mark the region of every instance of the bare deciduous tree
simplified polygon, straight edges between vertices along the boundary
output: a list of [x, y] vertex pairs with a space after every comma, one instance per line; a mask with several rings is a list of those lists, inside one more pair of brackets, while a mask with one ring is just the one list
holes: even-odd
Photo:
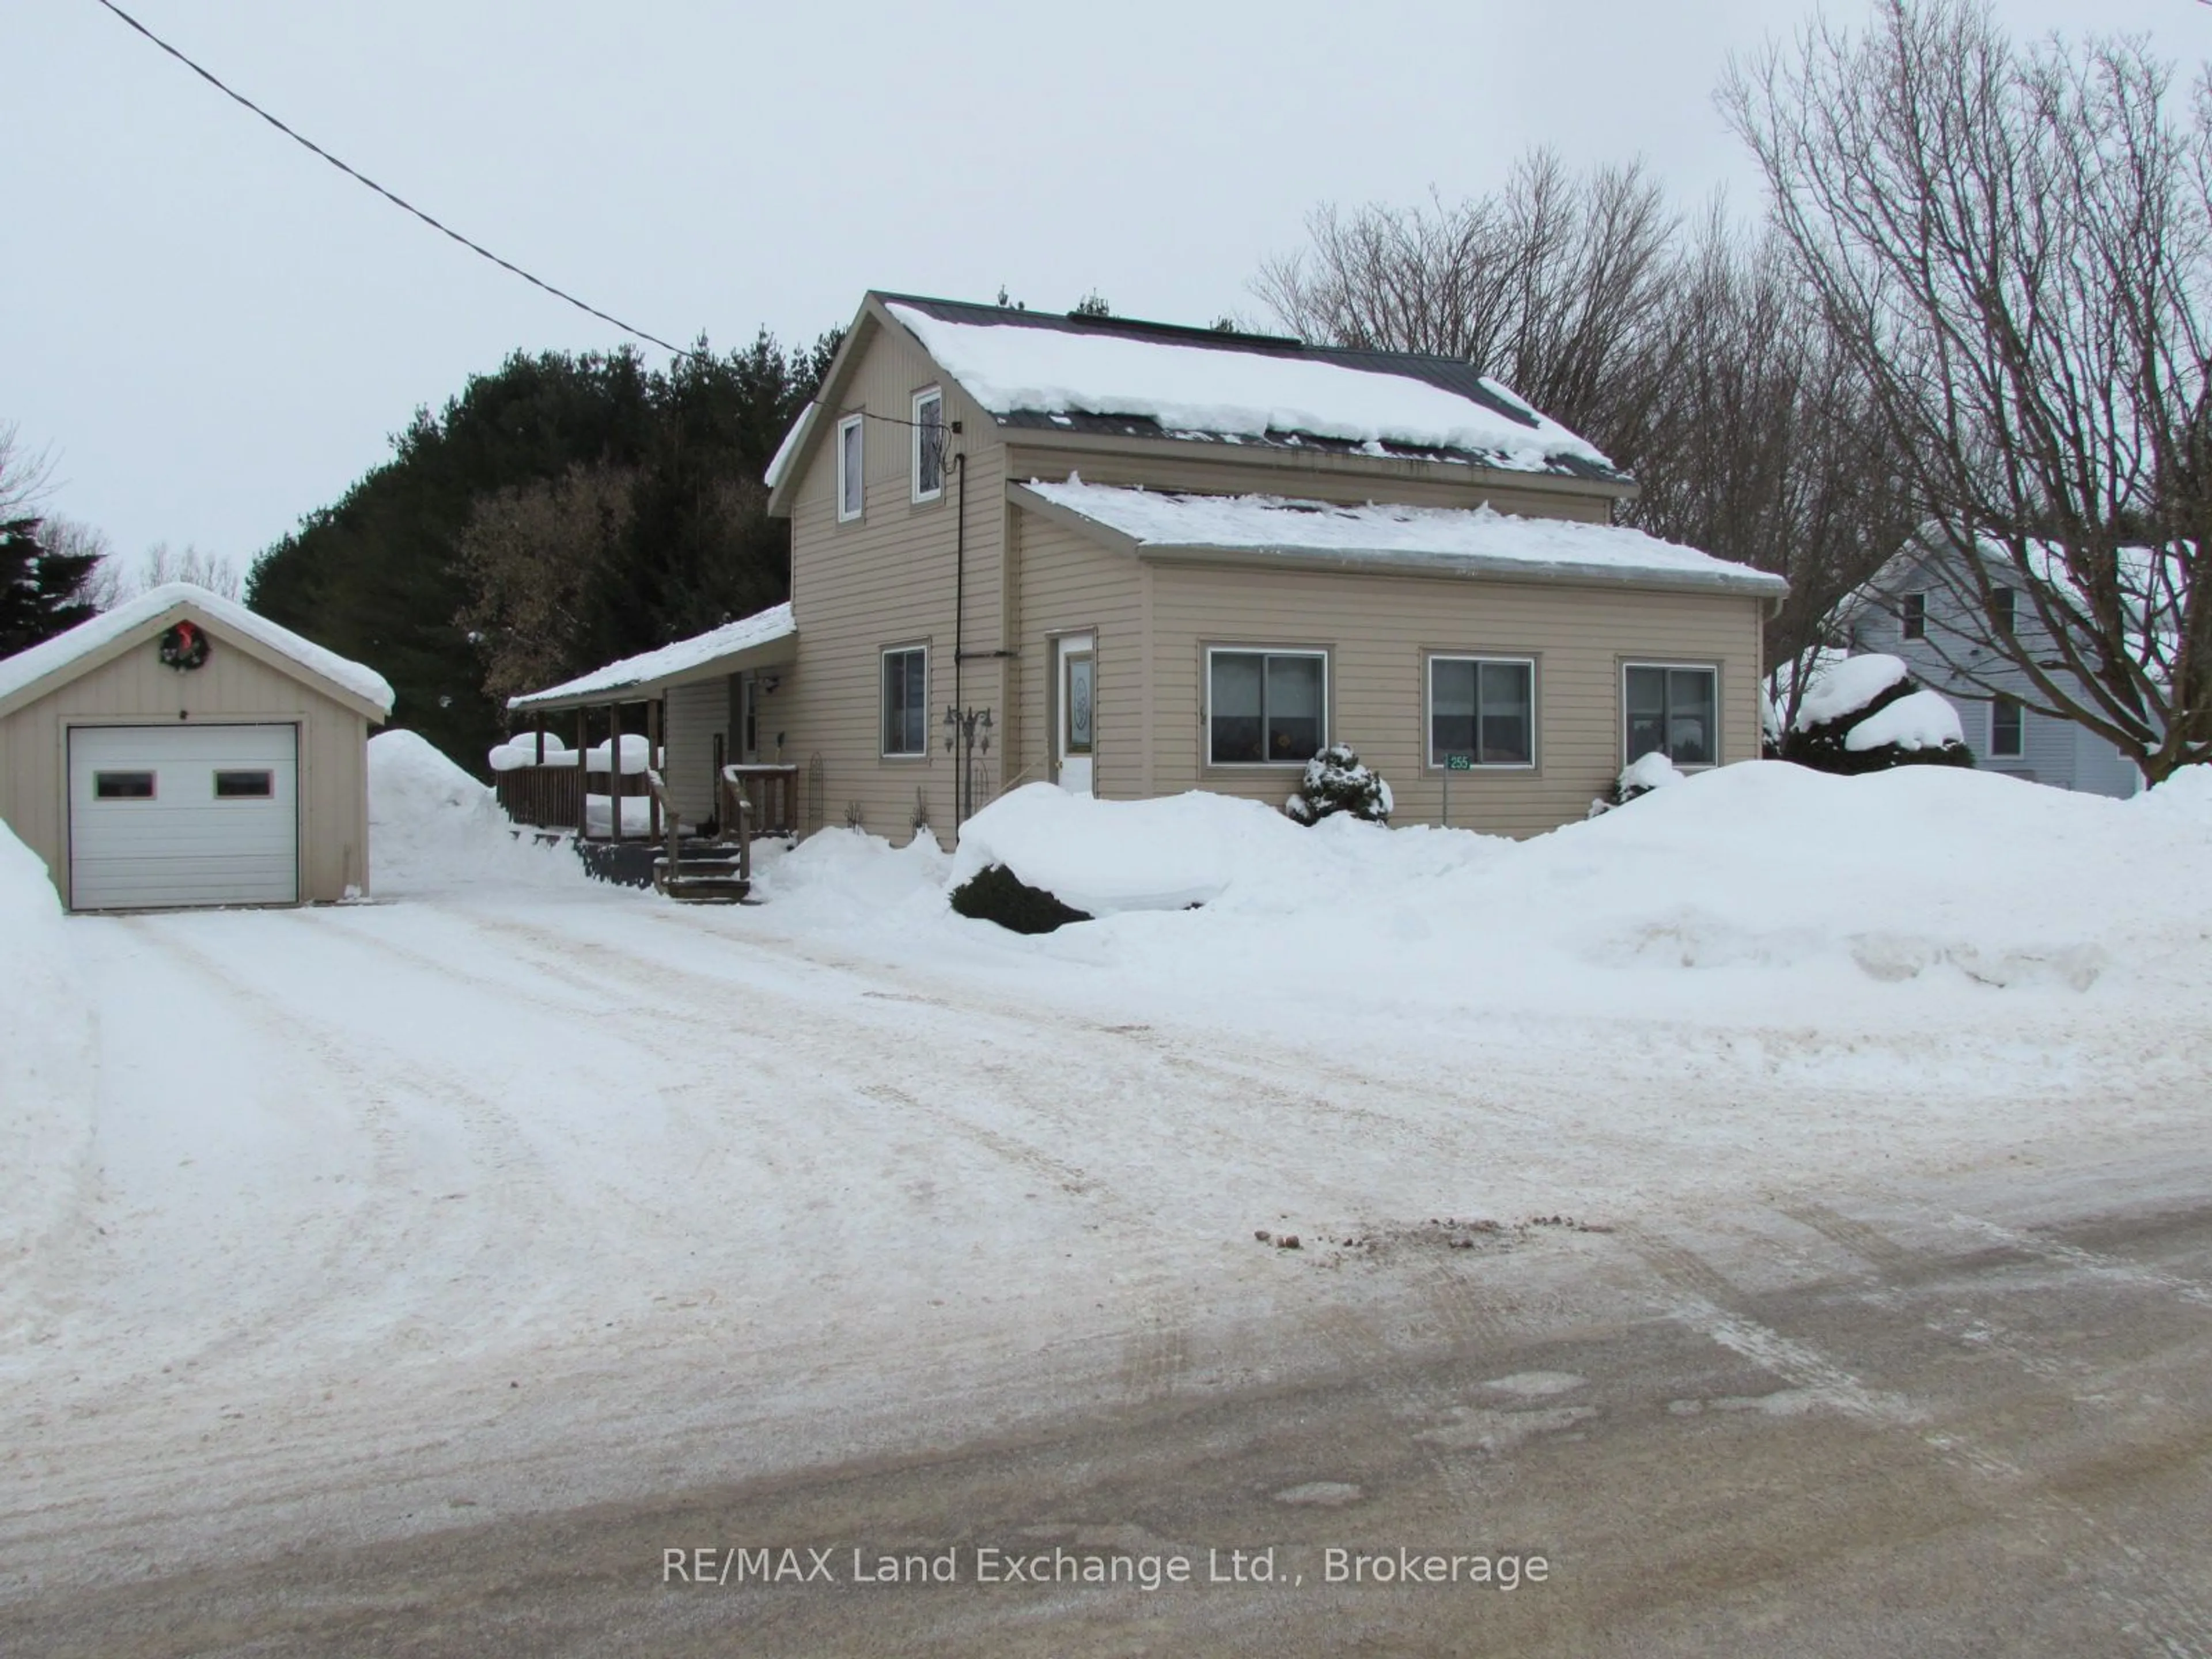
[[485, 692], [502, 706], [507, 697], [544, 686], [574, 667], [579, 642], [592, 636], [587, 612], [592, 592], [635, 517], [639, 477], [633, 469], [605, 465], [572, 467], [561, 477], [501, 491], [479, 498], [459, 546], [471, 598], [460, 617], [485, 665]]
[[52, 480], [52, 463], [49, 452], [29, 450], [22, 442], [17, 424], [11, 421], [0, 421], [0, 520], [10, 520], [31, 515], [31, 510], [48, 495]]
[[1310, 248], [1264, 265], [1254, 289], [1284, 324], [1307, 338], [1468, 358], [1598, 446], [1638, 479], [1642, 495], [1622, 516], [1650, 531], [1790, 578], [1793, 593], [1766, 630], [1770, 662], [1799, 661], [1817, 644], [1828, 611], [1878, 568], [1911, 526], [1897, 500], [1897, 470], [1879, 431], [1869, 441], [1863, 378], [1834, 345], [1774, 246], [1739, 229], [1718, 204], [1696, 226], [1686, 226], [1639, 169], [1603, 170], [1577, 179], [1541, 151], [1522, 162], [1501, 193], [1452, 208], [1319, 210], [1309, 219]]
[[1900, 461], [1925, 542], [1946, 554], [1975, 625], [1955, 666], [1987, 690], [1996, 664], [2026, 679], [2030, 706], [2100, 732], [2156, 781], [2184, 763], [2212, 760], [2212, 608], [2199, 583], [2200, 550], [2212, 529], [2209, 283], [2212, 283], [2212, 80], [2202, 86], [2185, 122], [2170, 108], [2170, 70], [2136, 41], [2015, 46], [1975, 0], [1885, 0], [1863, 37], [1816, 22], [1796, 43], [1731, 70], [1720, 103], [1765, 171], [1776, 226], [1834, 338], [1869, 389], [1869, 413]]
[[1501, 192], [1453, 206], [1434, 200], [1427, 210], [1372, 205], [1349, 215], [1324, 205], [1308, 217], [1309, 250], [1263, 263], [1253, 289], [1285, 325], [1304, 337], [1359, 348], [1434, 353], [1473, 361], [1546, 412], [1614, 452], [1631, 468], [1656, 378], [1640, 371], [1663, 351], [1667, 303], [1675, 270], [1677, 222], [1657, 185], [1635, 166], [1572, 176], [1553, 153], [1539, 150], [1521, 160]]

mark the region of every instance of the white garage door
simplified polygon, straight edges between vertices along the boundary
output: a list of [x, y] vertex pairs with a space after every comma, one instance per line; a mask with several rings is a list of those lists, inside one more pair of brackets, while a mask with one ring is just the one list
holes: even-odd
[[71, 902], [78, 909], [293, 902], [297, 899], [297, 728], [289, 725], [76, 727], [69, 732]]

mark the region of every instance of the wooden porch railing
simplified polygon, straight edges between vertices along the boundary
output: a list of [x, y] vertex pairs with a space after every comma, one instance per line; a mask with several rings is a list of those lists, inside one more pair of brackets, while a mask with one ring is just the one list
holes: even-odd
[[[720, 769], [719, 808], [734, 793], [750, 805], [750, 826], [756, 834], [788, 836], [797, 833], [799, 766], [795, 764], [732, 763]], [[725, 812], [720, 820], [726, 826], [734, 821]]]

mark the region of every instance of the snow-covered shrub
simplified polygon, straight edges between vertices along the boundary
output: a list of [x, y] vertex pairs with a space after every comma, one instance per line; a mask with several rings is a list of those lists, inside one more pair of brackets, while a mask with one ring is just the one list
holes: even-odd
[[1920, 686], [1900, 658], [1874, 653], [1831, 663], [1807, 691], [1796, 718], [1780, 742], [1780, 758], [1821, 771], [1854, 775], [1913, 763], [1972, 767], [1955, 709], [1941, 696]]
[[1310, 825], [1328, 816], [1344, 813], [1368, 822], [1387, 824], [1395, 804], [1388, 782], [1363, 763], [1348, 744], [1337, 744], [1328, 746], [1307, 763], [1299, 789], [1287, 799], [1284, 811], [1295, 821]]
[[1092, 920], [1090, 915], [1066, 905], [1048, 891], [1026, 884], [1003, 864], [991, 864], [951, 890], [949, 902], [957, 914], [973, 919], [988, 921], [1015, 932], [1028, 934], [1048, 933], [1069, 923]]
[[1605, 795], [1593, 800], [1586, 817], [1593, 818], [1662, 787], [1684, 781], [1684, 775], [1664, 752], [1655, 750], [1638, 757], [1620, 773]]

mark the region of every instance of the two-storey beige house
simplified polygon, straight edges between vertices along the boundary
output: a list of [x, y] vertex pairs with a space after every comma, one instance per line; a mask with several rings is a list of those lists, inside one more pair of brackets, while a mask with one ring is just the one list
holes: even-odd
[[1390, 781], [1403, 822], [1451, 823], [1520, 836], [1579, 818], [1627, 761], [1657, 748], [1686, 769], [1758, 757], [1761, 623], [1785, 588], [1780, 579], [1611, 523], [1634, 484], [1595, 449], [1461, 361], [1308, 345], [1291, 339], [870, 293], [819, 391], [770, 469], [771, 511], [792, 521], [790, 609], [629, 665], [516, 702], [525, 710], [627, 697], [664, 699], [671, 787], [704, 801], [710, 755], [799, 767], [802, 830], [849, 821], [902, 841], [918, 818], [948, 841], [960, 820], [1005, 790], [1036, 781], [1116, 799], [1202, 789], [1281, 802], [1320, 747], [1346, 742]]

